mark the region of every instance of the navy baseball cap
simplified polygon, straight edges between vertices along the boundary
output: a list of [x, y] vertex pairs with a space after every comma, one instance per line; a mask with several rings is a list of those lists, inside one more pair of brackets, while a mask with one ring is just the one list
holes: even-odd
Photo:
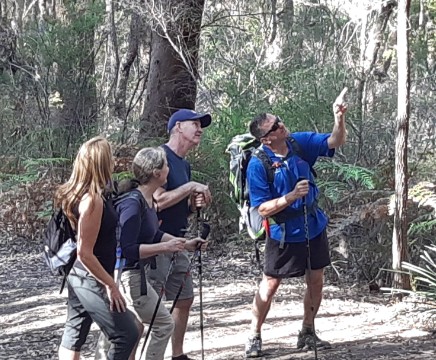
[[209, 126], [212, 120], [210, 114], [201, 114], [189, 109], [179, 109], [170, 116], [167, 126], [168, 134], [172, 130], [176, 123], [176, 122], [180, 122], [192, 120], [200, 120], [202, 129]]

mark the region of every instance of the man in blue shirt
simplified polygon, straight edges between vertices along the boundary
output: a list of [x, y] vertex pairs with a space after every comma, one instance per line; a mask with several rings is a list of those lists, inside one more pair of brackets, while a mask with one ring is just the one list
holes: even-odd
[[[169, 169], [166, 185], [155, 192], [154, 197], [157, 203], [161, 223], [160, 230], [177, 237], [183, 237], [188, 225], [188, 216], [211, 203], [212, 198], [208, 186], [191, 180], [191, 167], [185, 158], [189, 151], [199, 145], [204, 128], [211, 124], [211, 114], [200, 114], [190, 109], [180, 109], [171, 116], [168, 122], [167, 128], [171, 138], [163, 147], [166, 153]], [[193, 290], [192, 279], [189, 275], [172, 314], [175, 323], [175, 327], [172, 339], [172, 360], [191, 360], [183, 351], [183, 344], [191, 306], [193, 302]], [[179, 253], [165, 286], [166, 300], [174, 300], [188, 270], [190, 262], [187, 253]], [[150, 280], [159, 294], [170, 264], [171, 256], [163, 254], [156, 257], [156, 269], [149, 272]]]
[[[250, 206], [256, 209], [262, 217], [269, 220], [265, 250], [264, 274], [253, 302], [251, 332], [246, 347], [246, 358], [262, 356], [261, 328], [266, 318], [273, 298], [283, 278], [300, 277], [306, 275], [307, 287], [303, 302], [304, 306], [303, 325], [298, 337], [297, 347], [313, 349], [315, 345], [319, 348], [329, 348], [330, 344], [317, 338], [314, 329], [314, 320], [322, 300], [323, 276], [323, 268], [330, 264], [329, 248], [326, 233], [328, 219], [324, 212], [317, 207], [318, 189], [315, 185], [311, 169], [319, 156], [333, 157], [335, 148], [344, 144], [346, 139], [345, 116], [344, 90], [333, 105], [335, 123], [331, 134], [322, 134], [310, 132], [293, 133], [291, 138], [290, 133], [279, 117], [269, 114], [261, 114], [250, 122], [250, 133], [262, 142], [261, 148], [272, 161], [274, 172], [274, 182], [268, 181], [267, 169], [258, 157], [253, 156], [248, 165], [247, 172]], [[296, 141], [301, 149], [301, 157], [293, 153], [292, 138]], [[306, 240], [310, 240], [310, 258], [311, 272], [307, 271], [308, 255]]]

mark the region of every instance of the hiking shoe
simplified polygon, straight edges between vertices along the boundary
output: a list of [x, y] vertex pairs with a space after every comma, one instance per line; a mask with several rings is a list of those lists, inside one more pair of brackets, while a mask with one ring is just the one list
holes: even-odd
[[298, 336], [297, 347], [299, 349], [303, 349], [314, 350], [315, 346], [315, 341], [317, 349], [329, 349], [331, 348], [331, 344], [327, 341], [322, 340], [310, 329], [307, 329], [300, 331]]
[[248, 358], [254, 358], [262, 356], [262, 349], [261, 351], [262, 345], [262, 341], [261, 337], [257, 335], [249, 338], [246, 344], [245, 351], [245, 357]]

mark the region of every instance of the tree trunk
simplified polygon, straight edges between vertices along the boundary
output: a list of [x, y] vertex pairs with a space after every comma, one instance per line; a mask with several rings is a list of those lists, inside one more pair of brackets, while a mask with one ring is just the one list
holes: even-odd
[[145, 23], [141, 14], [134, 12], [131, 16], [129, 38], [126, 52], [121, 62], [118, 84], [115, 95], [115, 105], [114, 114], [117, 119], [121, 120], [122, 126], [121, 143], [124, 143], [127, 139], [127, 121], [129, 113], [135, 105], [134, 97], [142, 96], [141, 89], [138, 96], [136, 91], [146, 80], [146, 69], [138, 73], [135, 89], [132, 94], [129, 100], [127, 98], [127, 87], [133, 62], [137, 59], [140, 49], [140, 45], [144, 43], [150, 43], [150, 28]]
[[[362, 10], [363, 14], [360, 38], [360, 72], [356, 81], [358, 110], [358, 121], [355, 127], [358, 133], [356, 135], [359, 140], [358, 148], [355, 160], [356, 163], [361, 162], [363, 155], [363, 135], [365, 131], [364, 125], [366, 122], [366, 114], [368, 105], [366, 96], [367, 94], [368, 80], [377, 63], [379, 56], [379, 51], [382, 45], [383, 39], [383, 35], [386, 29], [390, 17], [396, 5], [396, 1], [390, 0], [381, 4], [380, 11], [376, 14], [372, 25], [368, 25], [368, 15], [366, 5], [362, 4]], [[369, 27], [371, 29], [367, 45], [366, 36], [366, 31]]]
[[[402, 270], [402, 262], [408, 260], [407, 227], [408, 174], [407, 153], [407, 146], [409, 125], [410, 105], [410, 65], [408, 31], [410, 4], [410, 0], [400, 0], [398, 9], [397, 38], [398, 66], [398, 106], [397, 127], [395, 157], [395, 199], [394, 222], [393, 237], [392, 242], [393, 270]], [[395, 273], [393, 287], [403, 289], [410, 289], [410, 282], [408, 274]]]
[[[151, 40], [150, 70], [147, 83], [146, 98], [143, 113], [141, 117], [140, 138], [145, 139], [150, 137], [163, 136], [166, 132], [166, 123], [170, 115], [179, 108], [194, 108], [197, 92], [198, 68], [198, 55], [201, 23], [204, 6], [204, 0], [160, 0], [159, 5], [163, 7], [160, 10], [153, 8], [155, 26]], [[158, 10], [162, 16], [155, 16]]]
[[282, 20], [281, 24], [282, 32], [282, 53], [281, 55], [284, 60], [292, 55], [292, 34], [294, 19], [294, 4], [293, 0], [285, 0], [283, 7]]

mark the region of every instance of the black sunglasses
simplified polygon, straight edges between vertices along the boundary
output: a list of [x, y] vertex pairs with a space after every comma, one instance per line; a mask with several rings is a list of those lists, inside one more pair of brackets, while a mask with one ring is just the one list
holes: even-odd
[[275, 120], [270, 130], [265, 133], [262, 137], [263, 138], [267, 136], [271, 133], [279, 129], [281, 122], [282, 124], [282, 119], [281, 121], [280, 117], [276, 116]]

